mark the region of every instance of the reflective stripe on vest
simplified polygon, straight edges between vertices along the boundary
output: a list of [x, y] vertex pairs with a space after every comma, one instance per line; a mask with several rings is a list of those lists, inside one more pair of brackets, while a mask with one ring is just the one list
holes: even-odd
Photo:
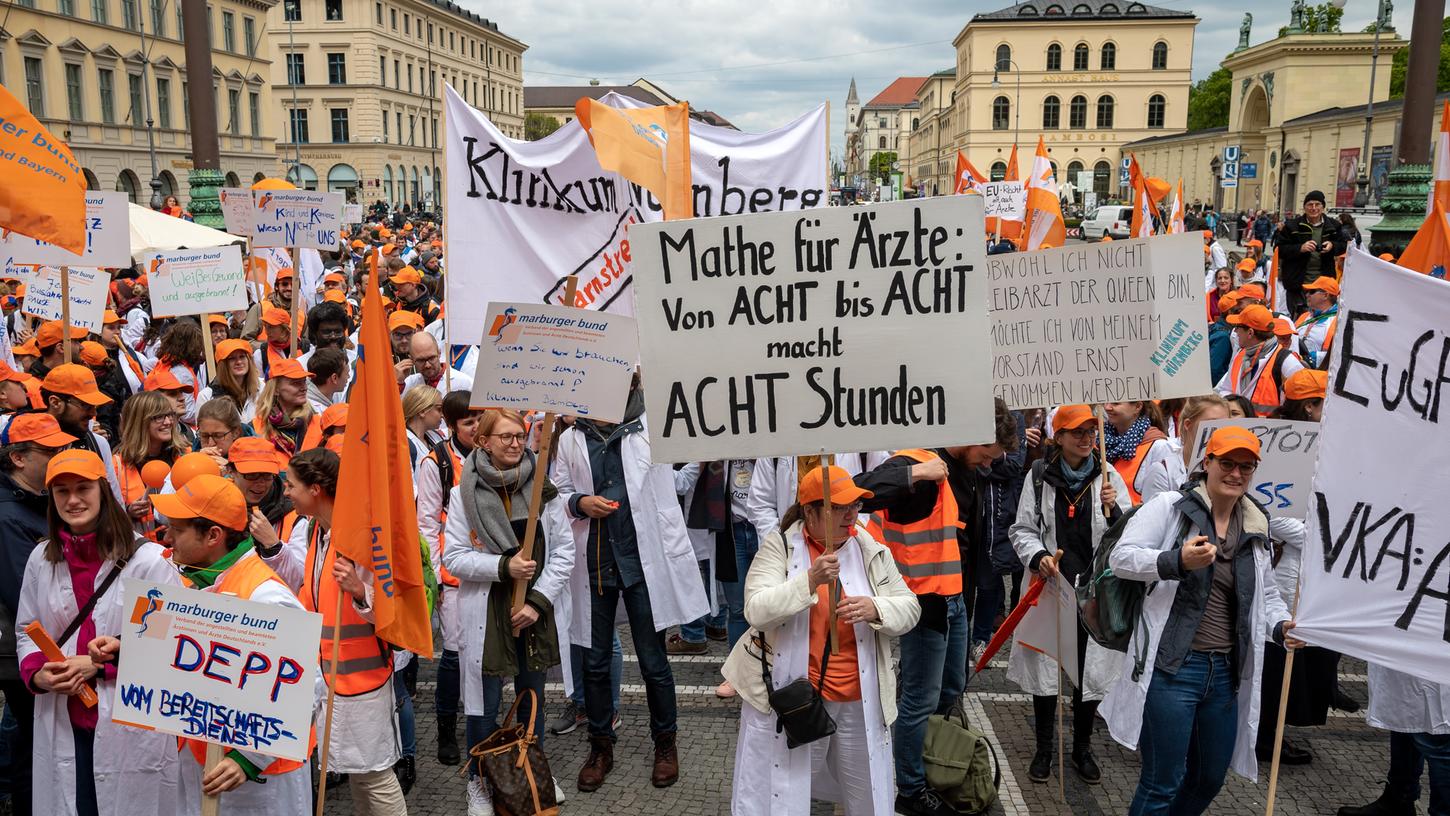
[[[929, 514], [918, 521], [903, 524], [890, 521], [883, 512], [873, 513], [867, 529], [891, 551], [898, 569], [909, 588], [916, 594], [936, 594], [948, 596], [960, 593], [963, 587], [957, 532], [964, 526], [959, 519], [957, 502], [949, 485], [945, 481], [939, 485], [936, 502]], [[933, 452], [920, 449], [899, 450], [895, 454], [923, 464], [939, 457]]]
[[1241, 350], [1235, 358], [1230, 373], [1230, 385], [1233, 392], [1247, 397], [1255, 410], [1256, 416], [1266, 417], [1279, 408], [1282, 401], [1282, 393], [1274, 375], [1274, 370], [1279, 362], [1279, 355], [1289, 353], [1271, 340], [1265, 344], [1273, 344], [1273, 348], [1268, 354], [1260, 370], [1251, 393], [1244, 395], [1240, 389], [1241, 380], [1244, 373], [1244, 364], [1248, 357], [1248, 350]]
[[333, 619], [340, 591], [332, 573], [336, 555], [335, 548], [329, 547], [323, 562], [318, 584], [314, 584], [317, 551], [321, 545], [320, 527], [310, 519], [309, 542], [299, 598], [306, 609], [323, 615], [320, 651], [321, 670], [331, 678], [334, 632], [339, 640], [335, 693], [344, 696], [355, 696], [376, 690], [390, 681], [392, 674], [391, 652], [388, 646], [377, 637], [373, 625], [360, 616], [350, 598], [341, 603], [342, 617], [340, 621]]

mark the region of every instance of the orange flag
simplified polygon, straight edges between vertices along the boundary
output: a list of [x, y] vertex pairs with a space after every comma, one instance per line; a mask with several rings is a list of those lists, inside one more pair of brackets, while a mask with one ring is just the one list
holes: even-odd
[[350, 398], [337, 492], [340, 502], [334, 517], [333, 543], [338, 553], [357, 563], [370, 566], [373, 572], [375, 627], [378, 637], [400, 648], [431, 657], [433, 648], [405, 428], [377, 275], [371, 275], [362, 306], [362, 324], [358, 334], [357, 364]]
[[987, 178], [980, 173], [970, 162], [960, 150], [957, 154], [957, 160], [955, 173], [956, 177], [954, 188], [954, 194], [960, 194], [978, 191], [980, 185], [987, 182]]
[[1182, 179], [1180, 176], [1171, 207], [1167, 232], [1171, 234], [1182, 234], [1185, 230], [1185, 218], [1182, 189]]
[[1146, 179], [1134, 155], [1130, 154], [1129, 174], [1130, 178], [1130, 188], [1133, 201], [1129, 235], [1130, 238], [1142, 238], [1151, 237], [1154, 233], [1153, 218], [1156, 208], [1153, 203]]
[[578, 120], [589, 135], [602, 168], [615, 172], [650, 191], [662, 203], [665, 220], [670, 220], [694, 217], [687, 103], [636, 109], [617, 109], [584, 97], [574, 105]]
[[1278, 245], [1275, 245], [1272, 255], [1270, 265], [1270, 272], [1268, 278], [1266, 295], [1268, 300], [1268, 306], [1271, 312], [1276, 308], [1276, 295], [1278, 287], [1279, 253]]
[[1450, 213], [1450, 100], [1443, 105], [1441, 128], [1438, 137], [1431, 197], [1431, 202], [1438, 202], [1443, 210]]
[[1040, 135], [1032, 170], [1026, 186], [1027, 250], [1064, 246], [1066, 234], [1059, 196], [1059, 190], [1044, 140]]
[[1407, 246], [1397, 262], [1400, 266], [1432, 276], [1444, 279], [1450, 264], [1450, 223], [1445, 210], [1437, 199], [1432, 205], [1430, 214]]
[[83, 254], [86, 248], [85, 199], [86, 184], [82, 170], [68, 146], [49, 131], [4, 87], [0, 87], [0, 162], [0, 228], [53, 244], [76, 254]]

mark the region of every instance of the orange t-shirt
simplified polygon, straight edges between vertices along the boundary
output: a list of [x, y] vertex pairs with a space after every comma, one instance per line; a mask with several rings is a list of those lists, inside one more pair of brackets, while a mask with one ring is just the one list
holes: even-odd
[[[820, 686], [823, 699], [832, 702], [847, 702], [861, 700], [861, 691], [854, 626], [838, 616], [836, 624], [839, 650], [828, 658], [824, 683]], [[822, 585], [816, 588], [817, 602], [810, 610], [810, 638], [809, 679], [813, 686], [820, 683], [821, 656], [827, 649], [827, 623], [831, 607], [829, 585]], [[824, 546], [807, 536], [809, 551], [812, 561], [824, 553]]]

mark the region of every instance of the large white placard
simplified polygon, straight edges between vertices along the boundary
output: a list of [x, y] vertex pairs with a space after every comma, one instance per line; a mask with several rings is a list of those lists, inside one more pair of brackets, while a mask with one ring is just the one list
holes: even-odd
[[322, 618], [319, 614], [176, 586], [126, 579], [124, 609], [129, 611], [121, 634], [122, 648], [112, 718], [117, 722], [285, 759], [304, 760], [308, 755]]
[[104, 267], [131, 267], [128, 200], [125, 193], [87, 191], [86, 196], [86, 252], [78, 255], [54, 245], [12, 232], [0, 234], [0, 256], [4, 256], [6, 267], [28, 264], [63, 265], [95, 268]]
[[994, 438], [988, 355], [970, 351], [988, 348], [981, 196], [949, 196], [873, 206], [689, 220], [636, 226], [632, 231], [641, 350], [653, 456], [657, 463], [982, 443]]
[[337, 251], [342, 225], [343, 194], [300, 190], [253, 190], [255, 205], [253, 232], [253, 245], [260, 247], [292, 247]]
[[345, 203], [343, 207], [343, 222], [347, 225], [356, 225], [361, 223], [363, 219], [363, 207], [361, 204]]
[[252, 235], [254, 230], [254, 216], [255, 204], [251, 190], [247, 188], [217, 188], [226, 231], [234, 235], [243, 236]]
[[1450, 323], [1450, 283], [1389, 264], [1353, 249], [1345, 265], [1341, 316], [1333, 350], [1303, 555], [1296, 635], [1305, 641], [1437, 683], [1450, 684], [1450, 506], [1441, 487], [1450, 483], [1450, 402], [1443, 390], [1450, 381]]
[[1071, 404], [1187, 397], [1211, 392], [1204, 292], [1201, 272], [1202, 238], [1196, 233], [989, 256], [985, 261], [992, 313], [993, 371], [996, 394], [1012, 407], [1021, 409]]
[[164, 251], [146, 256], [152, 310], [157, 318], [221, 312], [247, 308], [248, 304], [240, 247], [232, 245], [209, 249]]
[[1209, 435], [1220, 427], [1233, 426], [1246, 428], [1257, 435], [1261, 442], [1261, 461], [1253, 476], [1249, 495], [1265, 506], [1272, 515], [1303, 520], [1308, 512], [1311, 486], [1320, 432], [1320, 423], [1260, 418], [1237, 418], [1199, 422], [1190, 472], [1197, 468], [1202, 459]]
[[[661, 219], [658, 204], [649, 193], [600, 167], [588, 137], [577, 121], [570, 121], [549, 136], [533, 142], [510, 140], [450, 88], [446, 89], [448, 257], [478, 259], [478, 263], [450, 268], [447, 319], [448, 337], [479, 338], [486, 329], [484, 318], [488, 302], [562, 302], [564, 276], [578, 275], [575, 307], [633, 315], [630, 242], [625, 231], [633, 224]], [[827, 176], [825, 107], [821, 106], [779, 129], [755, 135], [692, 121], [690, 134], [695, 213], [702, 216], [803, 209], [825, 205]], [[609, 93], [600, 101], [619, 107], [638, 103]]]
[[1059, 575], [1051, 578], [1036, 602], [1026, 613], [1012, 634], [1016, 647], [1024, 647], [1040, 653], [1060, 663], [1067, 678], [1074, 686], [1080, 675], [1077, 656], [1079, 631], [1077, 598], [1073, 587]]
[[[71, 325], [99, 333], [101, 330], [110, 279], [109, 275], [96, 268], [70, 268], [68, 272], [69, 280], [70, 311], [69, 318]], [[24, 278], [27, 291], [23, 300], [22, 311], [44, 320], [63, 320], [61, 270], [54, 267], [40, 267]]]
[[492, 303], [488, 310], [489, 330], [480, 343], [471, 404], [479, 408], [503, 407], [518, 411], [544, 411], [616, 422], [623, 419], [631, 379], [638, 359], [638, 338], [635, 319], [609, 313], [542, 304]]
[[1023, 181], [1001, 181], [982, 184], [978, 187], [984, 198], [984, 213], [986, 217], [998, 217], [1018, 221], [1025, 219], [1026, 205], [1026, 191]]

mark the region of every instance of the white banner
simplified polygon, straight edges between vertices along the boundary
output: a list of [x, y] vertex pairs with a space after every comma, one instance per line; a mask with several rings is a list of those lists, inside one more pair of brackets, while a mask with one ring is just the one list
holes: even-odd
[[1201, 270], [1202, 238], [1196, 233], [990, 256], [985, 262], [992, 314], [993, 366], [996, 394], [1017, 409], [1084, 403], [1161, 399], [1199, 395], [1211, 392], [1205, 304]]
[[250, 188], [217, 188], [226, 231], [234, 235], [245, 236], [252, 235], [254, 231], [254, 200]]
[[1312, 422], [1256, 418], [1237, 418], [1233, 419], [1203, 421], [1198, 424], [1197, 438], [1193, 441], [1191, 473], [1200, 466], [1209, 435], [1220, 427], [1231, 426], [1247, 428], [1261, 440], [1261, 461], [1253, 476], [1249, 494], [1267, 508], [1272, 515], [1304, 520], [1308, 512], [1311, 482], [1313, 476], [1321, 424]]
[[149, 255], [144, 259], [148, 273], [152, 308], [155, 318], [223, 312], [248, 308], [240, 246], [232, 245], [213, 249], [163, 251]]
[[308, 757], [322, 615], [175, 586], [126, 578], [124, 608], [129, 613], [121, 634], [122, 650], [112, 717], [117, 722], [285, 759], [304, 760]]
[[635, 319], [613, 314], [542, 304], [490, 303], [487, 316], [489, 331], [480, 344], [471, 403], [476, 408], [501, 407], [523, 412], [542, 411], [616, 422], [623, 419], [630, 384], [638, 358], [638, 337]]
[[[110, 280], [110, 276], [97, 268], [70, 268], [68, 272], [70, 305], [69, 324], [97, 333], [101, 331]], [[24, 278], [27, 287], [21, 311], [44, 320], [63, 320], [61, 270], [54, 267], [41, 267]]]
[[128, 198], [125, 193], [87, 191], [86, 196], [86, 252], [78, 255], [54, 245], [12, 232], [0, 231], [0, 256], [5, 257], [5, 265], [8, 270], [16, 265], [63, 265], [95, 268], [106, 267], [131, 268]]
[[998, 217], [1013, 221], [1020, 221], [1025, 218], [1026, 208], [1026, 191], [1023, 181], [1000, 181], [982, 184], [978, 187], [985, 200], [985, 208], [984, 212], [986, 217]]
[[290, 247], [337, 251], [341, 234], [342, 220], [343, 194], [300, 190], [254, 190], [253, 194], [255, 205], [253, 232], [253, 245], [259, 247]]
[[633, 231], [640, 340], [653, 457], [657, 463], [985, 443], [995, 436], [987, 356], [960, 351], [988, 347], [981, 196], [950, 196], [873, 206], [676, 221], [636, 226]]
[[1296, 634], [1305, 641], [1440, 684], [1450, 683], [1450, 543], [1450, 506], [1441, 487], [1450, 483], [1450, 436], [1441, 420], [1450, 423], [1450, 401], [1441, 398], [1450, 376], [1446, 361], [1450, 346], [1446, 317], [1450, 312], [1450, 283], [1386, 263], [1353, 249], [1345, 266], [1340, 326], [1333, 348], [1303, 558]]
[[[446, 91], [445, 172], [449, 175], [447, 257], [481, 259], [477, 265], [450, 268], [447, 319], [449, 342], [468, 342], [483, 335], [488, 302], [562, 302], [564, 276], [578, 275], [575, 307], [632, 315], [629, 226], [659, 218], [658, 205], [647, 192], [600, 168], [587, 135], [574, 120], [537, 142], [516, 141], [502, 135], [482, 112], [471, 107], [449, 87]], [[825, 205], [827, 172], [824, 105], [783, 127], [763, 134], [749, 134], [692, 121], [690, 125], [695, 209], [698, 216], [800, 209]], [[623, 105], [612, 93], [600, 101]]]

